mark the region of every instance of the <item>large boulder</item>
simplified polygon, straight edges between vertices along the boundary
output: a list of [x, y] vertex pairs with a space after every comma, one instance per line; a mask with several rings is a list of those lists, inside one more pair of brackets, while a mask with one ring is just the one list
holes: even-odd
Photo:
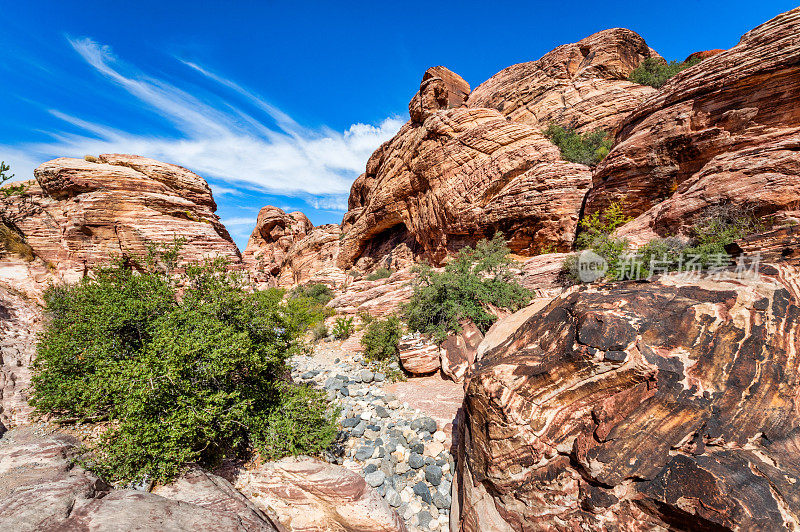
[[672, 78], [625, 119], [616, 138], [616, 145], [594, 174], [594, 185], [588, 196], [585, 209], [587, 215], [600, 212], [614, 201], [624, 202], [627, 213], [638, 218], [620, 230], [621, 234], [643, 242], [655, 236], [685, 233], [701, 217], [719, 204], [728, 204], [739, 210], [751, 210], [758, 216], [771, 215], [778, 223], [797, 216], [800, 191], [800, 42], [800, 7], [781, 15], [745, 34], [736, 46], [706, 59]]
[[72, 462], [78, 441], [70, 436], [56, 432], [42, 424], [10, 430], [0, 438], [0, 529], [18, 532], [48, 530], [142, 531], [149, 530], [204, 530], [224, 532], [262, 531], [273, 532], [279, 530], [267, 516], [250, 503], [224, 479], [201, 471], [191, 471], [174, 485], [161, 488], [161, 495], [127, 489], [115, 490], [92, 474]]
[[[510, 121], [495, 109], [459, 107], [443, 108], [442, 103], [434, 103], [402, 127], [395, 137], [376, 151], [367, 164], [366, 172], [354, 182], [342, 227], [344, 235], [338, 263], [344, 269], [354, 265], [363, 272], [377, 265], [403, 267], [422, 257], [438, 265], [452, 252], [501, 230], [507, 238], [509, 247], [517, 254], [532, 255], [547, 247], [566, 252], [572, 244], [580, 208], [591, 179], [588, 167], [562, 160], [559, 149], [542, 136], [540, 128]], [[435, 79], [442, 79], [441, 90], [452, 90], [444, 80], [447, 75], [440, 69], [427, 72], [420, 89], [423, 94]], [[435, 102], [452, 100], [443, 96]]]
[[530, 316], [516, 330], [484, 353], [477, 361], [466, 391], [451, 525], [456, 530], [766, 530], [793, 529], [800, 526], [800, 462], [798, 454], [800, 428], [797, 338], [800, 331], [800, 309], [788, 290], [768, 276], [745, 280], [727, 272], [716, 279], [689, 280], [670, 275], [645, 283], [624, 283], [582, 288], [563, 295]]
[[484, 337], [480, 330], [470, 320], [466, 320], [461, 323], [461, 328], [459, 332], [450, 333], [440, 347], [440, 360], [442, 373], [455, 382], [462, 382], [475, 361], [477, 349]]
[[170, 244], [178, 238], [185, 239], [180, 255], [181, 261], [196, 260], [211, 256], [224, 256], [234, 263], [240, 263], [239, 251], [215, 212], [216, 208], [208, 183], [199, 176], [181, 167], [133, 155], [105, 154], [90, 162], [82, 159], [60, 158], [42, 164], [35, 170], [36, 182], [29, 182], [25, 195], [6, 198], [0, 201], [0, 215], [25, 242], [34, 256], [48, 264], [55, 276], [68, 280], [80, 278], [92, 267], [108, 262], [112, 257], [131, 258], [145, 255], [150, 244]]
[[280, 522], [288, 530], [299, 531], [386, 532], [403, 532], [407, 529], [397, 514], [375, 490], [368, 486], [362, 476], [340, 466], [308, 458], [286, 458], [275, 462], [271, 462], [240, 472], [235, 479], [235, 486], [249, 497], [257, 506], [274, 511]]
[[470, 95], [467, 103], [471, 107], [486, 107], [495, 109], [514, 121], [528, 124], [543, 130], [552, 122], [584, 132], [598, 129], [614, 131], [624, 117], [656, 90], [627, 80], [630, 73], [646, 58], [660, 58], [639, 35], [628, 29], [616, 28], [598, 32], [576, 43], [559, 46], [536, 61], [517, 64], [500, 71], [475, 89]]

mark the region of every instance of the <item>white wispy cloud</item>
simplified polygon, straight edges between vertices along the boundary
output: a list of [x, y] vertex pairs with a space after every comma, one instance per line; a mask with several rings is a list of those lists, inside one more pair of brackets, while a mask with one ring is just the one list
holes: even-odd
[[[163, 80], [149, 75], [116, 57], [110, 47], [88, 38], [68, 38], [69, 43], [83, 60], [110, 83], [124, 89], [137, 107], [144, 106], [170, 123], [180, 134], [167, 137], [152, 136], [86, 120], [56, 109], [49, 112], [81, 133], [51, 132], [52, 141], [0, 146], [0, 153], [13, 161], [17, 179], [32, 177], [33, 168], [41, 162], [57, 156], [81, 157], [85, 155], [109, 152], [134, 153], [185, 166], [205, 177], [215, 178], [235, 187], [253, 188], [269, 193], [300, 197], [318, 209], [346, 211], [346, 200], [352, 180], [361, 173], [370, 154], [399, 129], [404, 121], [397, 117], [388, 117], [378, 124], [355, 123], [343, 131], [305, 129], [288, 115], [252, 91], [193, 62], [182, 61], [187, 67], [234, 93], [270, 119], [264, 120], [249, 114], [229, 101], [210, 97], [202, 98]], [[235, 188], [214, 186], [216, 193], [235, 193]]]

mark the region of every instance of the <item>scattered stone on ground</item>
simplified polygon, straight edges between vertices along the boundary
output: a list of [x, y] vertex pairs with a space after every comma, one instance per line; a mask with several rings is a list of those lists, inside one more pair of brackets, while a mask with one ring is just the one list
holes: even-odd
[[[325, 389], [334, 403], [341, 408], [341, 433], [334, 450], [326, 458], [362, 475], [368, 485], [374, 487], [390, 507], [394, 508], [411, 531], [443, 531], [448, 529], [452, 476], [456, 466], [451, 452], [453, 424], [463, 396], [462, 385], [445, 380], [438, 376], [411, 379], [407, 381], [389, 382], [377, 366], [365, 360], [362, 355], [348, 352], [335, 342], [319, 344], [312, 355], [295, 356], [291, 361], [293, 379]], [[389, 368], [395, 371], [399, 369], [394, 362]]]

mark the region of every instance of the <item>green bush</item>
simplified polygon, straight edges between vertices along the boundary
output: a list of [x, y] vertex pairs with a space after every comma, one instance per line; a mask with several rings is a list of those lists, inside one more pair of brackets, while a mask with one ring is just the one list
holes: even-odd
[[[147, 267], [140, 274], [121, 262], [99, 269], [76, 285], [52, 287], [45, 295], [49, 320], [39, 342], [34, 370], [32, 403], [40, 414], [47, 414], [62, 422], [109, 421], [101, 438], [92, 446], [91, 468], [112, 481], [131, 481], [147, 477], [159, 482], [174, 478], [186, 463], [212, 464], [224, 457], [243, 457], [254, 449], [273, 457], [288, 452], [316, 452], [329, 444], [335, 431], [334, 416], [320, 394], [282, 382], [288, 372], [286, 359], [301, 348], [300, 336], [315, 318], [299, 300], [283, 300], [282, 290], [249, 291], [238, 274], [228, 272], [223, 260], [188, 266], [181, 280], [182, 296], [177, 299], [175, 278], [159, 268]], [[286, 431], [280, 444], [275, 442], [274, 432]]]
[[325, 305], [333, 299], [333, 292], [327, 285], [319, 283], [320, 284], [312, 284], [294, 287], [289, 293], [288, 297], [291, 299], [309, 299], [314, 301], [323, 306]]
[[[763, 226], [749, 210], [727, 205], [719, 205], [710, 209], [691, 227], [688, 238], [669, 237], [653, 239], [632, 254], [629, 249], [627, 240], [611, 236], [611, 231], [631, 220], [623, 212], [622, 203], [614, 203], [601, 214], [595, 213], [580, 222], [583, 232], [578, 235], [577, 244], [578, 249], [590, 249], [607, 261], [608, 267], [605, 277], [611, 280], [646, 278], [653, 268], [653, 273], [661, 273], [686, 267], [689, 259], [694, 260], [699, 271], [706, 271], [712, 266], [718, 266], [719, 257], [726, 256], [725, 246], [745, 236], [763, 230]], [[573, 281], [577, 281], [577, 257], [571, 257], [564, 264], [565, 274]], [[639, 264], [638, 272], [632, 265]]]
[[572, 129], [566, 128], [552, 122], [543, 134], [560, 149], [562, 158], [570, 162], [583, 164], [591, 167], [595, 166], [607, 156], [613, 145], [613, 141], [607, 132], [599, 130], [587, 133], [580, 133]]
[[364, 355], [367, 359], [380, 361], [393, 359], [397, 357], [401, 332], [399, 318], [392, 316], [386, 319], [372, 321], [367, 327], [361, 342], [364, 349]]
[[342, 340], [351, 336], [355, 330], [354, 319], [353, 317], [338, 317], [335, 321], [332, 333], [335, 338]]
[[372, 273], [367, 276], [365, 280], [373, 281], [387, 278], [391, 276], [393, 272], [389, 268], [381, 267], [376, 270]]
[[653, 58], [646, 58], [628, 77], [629, 81], [643, 85], [647, 85], [655, 88], [659, 88], [665, 84], [668, 80], [683, 70], [695, 65], [701, 61], [697, 58], [687, 62], [681, 62], [673, 61], [667, 62], [661, 59]]
[[429, 335], [438, 341], [444, 340], [449, 332], [460, 331], [459, 321], [466, 319], [470, 320], [485, 333], [497, 318], [487, 311], [489, 305], [514, 311], [528, 304], [532, 294], [515, 281], [509, 268], [512, 262], [502, 234], [497, 233], [491, 241], [481, 240], [474, 249], [469, 247], [463, 249], [447, 264], [442, 272], [437, 272], [425, 264], [415, 268], [419, 276], [414, 281], [413, 292], [410, 301], [402, 307], [404, 317], [410, 329]]

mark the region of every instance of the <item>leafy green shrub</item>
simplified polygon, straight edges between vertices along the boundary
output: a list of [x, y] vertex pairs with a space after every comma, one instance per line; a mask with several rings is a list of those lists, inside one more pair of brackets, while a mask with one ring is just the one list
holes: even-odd
[[360, 311], [358, 314], [362, 329], [366, 327], [376, 319], [368, 312], [364, 311]]
[[699, 58], [686, 62], [681, 62], [673, 61], [667, 62], [661, 59], [653, 58], [646, 58], [628, 77], [629, 81], [643, 85], [647, 85], [655, 88], [659, 88], [665, 84], [668, 80], [683, 70], [695, 65], [700, 62]]
[[302, 298], [313, 300], [322, 306], [325, 305], [333, 299], [333, 292], [327, 285], [319, 283], [320, 284], [312, 284], [294, 287], [289, 293], [289, 298], [292, 299], [304, 299]]
[[594, 167], [607, 156], [613, 145], [613, 141], [607, 132], [599, 130], [587, 133], [580, 133], [572, 129], [566, 128], [551, 122], [543, 134], [560, 149], [562, 158], [568, 161]]
[[365, 277], [367, 281], [373, 281], [387, 278], [391, 276], [393, 272], [389, 268], [381, 267], [376, 270], [372, 273]]
[[[110, 480], [126, 481], [146, 477], [163, 482], [175, 477], [187, 462], [211, 464], [224, 457], [241, 457], [255, 449], [273, 457], [288, 452], [315, 452], [329, 444], [335, 431], [333, 415], [320, 395], [283, 382], [288, 371], [286, 359], [301, 348], [300, 337], [314, 318], [304, 305], [284, 300], [280, 290], [249, 291], [239, 274], [228, 272], [223, 260], [187, 266], [180, 300], [174, 278], [160, 269], [146, 268], [139, 274], [121, 262], [99, 269], [76, 285], [52, 287], [45, 295], [49, 320], [39, 343], [34, 370], [32, 403], [40, 414], [48, 414], [61, 421], [108, 421], [106, 430], [92, 449], [91, 467]], [[273, 434], [286, 430], [278, 444]]]
[[353, 317], [338, 317], [335, 321], [332, 333], [335, 338], [342, 340], [351, 336], [355, 330], [354, 319]]
[[388, 360], [396, 358], [398, 353], [401, 333], [399, 317], [391, 316], [386, 319], [372, 321], [367, 327], [364, 336], [362, 337], [361, 344], [364, 348], [364, 356], [370, 360]]
[[489, 241], [483, 239], [473, 248], [467, 247], [461, 250], [452, 261], [447, 264], [442, 272], [437, 272], [425, 264], [416, 268], [418, 275], [414, 282], [413, 292], [410, 301], [402, 307], [406, 322], [411, 330], [418, 331], [431, 336], [438, 341], [444, 340], [449, 332], [460, 331], [460, 320], [469, 319], [485, 333], [497, 318], [486, 310], [489, 305], [515, 311], [529, 303], [532, 294], [515, 281], [509, 268], [512, 262], [503, 237], [499, 232]]

